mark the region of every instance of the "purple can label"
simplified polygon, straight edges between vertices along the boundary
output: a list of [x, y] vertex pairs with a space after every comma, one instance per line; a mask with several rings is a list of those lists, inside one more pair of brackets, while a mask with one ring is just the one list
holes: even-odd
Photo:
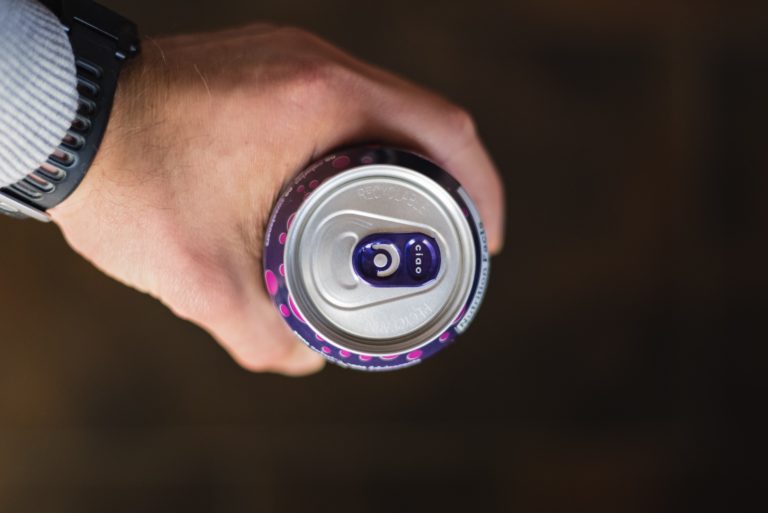
[[[316, 162], [291, 180], [281, 194], [274, 208], [265, 233], [263, 263], [266, 289], [281, 316], [300, 340], [335, 364], [348, 368], [373, 371], [398, 369], [414, 365], [443, 349], [468, 327], [478, 308], [484, 294], [489, 268], [489, 259], [485, 235], [479, 215], [463, 189], [457, 181], [435, 164], [415, 154], [406, 151], [375, 146], [369, 146], [338, 151]], [[377, 355], [352, 351], [323, 338], [304, 318], [289, 293], [286, 276], [285, 245], [295, 215], [307, 198], [327, 179], [351, 169], [373, 164], [390, 164], [414, 170], [430, 178], [449, 193], [469, 221], [476, 253], [475, 275], [469, 298], [457, 316], [445, 330], [433, 339], [417, 348], [393, 354]], [[441, 261], [440, 248], [435, 240], [421, 233], [374, 233], [360, 241], [352, 255], [356, 274], [373, 286], [417, 286], [434, 278], [440, 266], [448, 264]], [[401, 265], [392, 266], [394, 259], [398, 259]]]

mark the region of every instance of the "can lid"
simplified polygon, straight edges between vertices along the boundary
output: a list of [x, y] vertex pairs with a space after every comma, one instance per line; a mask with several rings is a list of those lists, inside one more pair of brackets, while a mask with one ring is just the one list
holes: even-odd
[[468, 299], [472, 287], [476, 256], [471, 229], [459, 206], [442, 186], [417, 171], [390, 164], [371, 164], [350, 169], [323, 182], [299, 208], [289, 231], [285, 248], [286, 282], [297, 308], [308, 324], [324, 338], [343, 348], [369, 354], [395, 354], [422, 346], [442, 333], [456, 317]]

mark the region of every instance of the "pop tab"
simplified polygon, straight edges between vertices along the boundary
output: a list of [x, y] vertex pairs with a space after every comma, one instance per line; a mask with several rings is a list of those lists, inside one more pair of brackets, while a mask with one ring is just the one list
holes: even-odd
[[422, 233], [378, 233], [366, 237], [358, 243], [353, 252], [353, 265], [357, 274], [368, 283], [377, 287], [417, 287], [437, 277], [440, 267], [440, 254], [439, 247], [435, 239]]

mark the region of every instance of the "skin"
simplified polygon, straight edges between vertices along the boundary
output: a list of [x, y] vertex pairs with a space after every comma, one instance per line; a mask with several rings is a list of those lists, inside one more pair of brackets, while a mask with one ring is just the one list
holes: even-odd
[[108, 129], [95, 162], [78, 190], [50, 213], [72, 247], [106, 274], [163, 302], [177, 315], [206, 329], [245, 369], [295, 375], [309, 374], [323, 367], [323, 359], [296, 340], [270, 302], [261, 279], [262, 232], [274, 201], [284, 182], [310, 162], [338, 147], [363, 142], [378, 142], [411, 148], [431, 157], [464, 185], [479, 208], [494, 254], [501, 249], [503, 233], [503, 186], [491, 160], [478, 137], [472, 118], [462, 109], [435, 94], [356, 59], [315, 36], [298, 29], [256, 25], [213, 33], [145, 40], [141, 57], [130, 63], [121, 77]]

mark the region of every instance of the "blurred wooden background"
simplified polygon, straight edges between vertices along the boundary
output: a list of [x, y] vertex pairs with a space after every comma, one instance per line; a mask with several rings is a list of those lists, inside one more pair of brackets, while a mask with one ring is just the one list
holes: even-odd
[[318, 376], [297, 380], [242, 372], [202, 331], [175, 318], [156, 302], [110, 281], [69, 251], [55, 227], [0, 219], [0, 326], [0, 512], [249, 512], [396, 511], [633, 512], [734, 510], [765, 487], [765, 472], [753, 472], [759, 413], [764, 407], [765, 366], [756, 349], [766, 341], [766, 222], [768, 218], [768, 6], [764, 1], [612, 2], [601, 0], [351, 1], [247, 0], [104, 0], [139, 23], [146, 34], [204, 30], [266, 19], [306, 27], [360, 56], [435, 89], [471, 109], [505, 177], [509, 203], [506, 251], [494, 260], [489, 296], [472, 329], [453, 347], [419, 368], [372, 376], [330, 368]]

